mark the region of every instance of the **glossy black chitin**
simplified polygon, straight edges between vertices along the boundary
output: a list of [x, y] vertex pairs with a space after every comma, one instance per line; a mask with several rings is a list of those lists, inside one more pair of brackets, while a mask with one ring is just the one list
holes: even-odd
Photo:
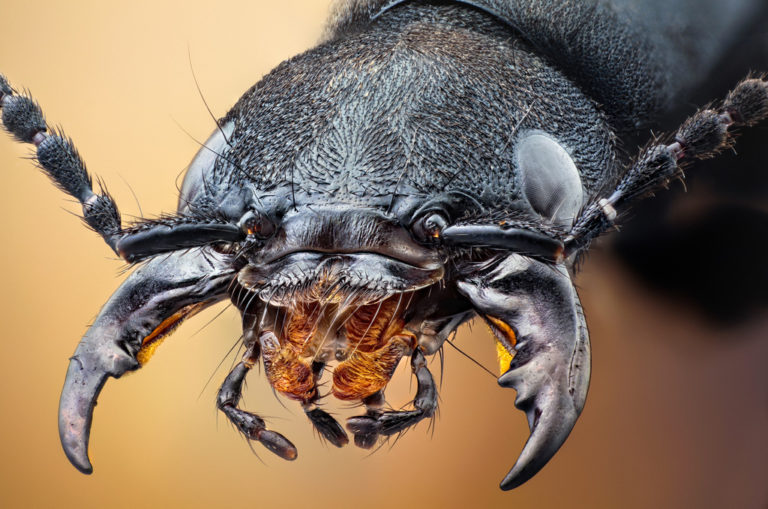
[[[229, 298], [242, 313], [246, 354], [222, 384], [216, 403], [243, 434], [286, 460], [297, 458], [297, 448], [258, 416], [239, 408], [243, 382], [250, 369], [261, 361], [271, 387], [300, 403], [313, 427], [335, 446], [354, 442], [365, 449], [434, 415], [438, 391], [426, 362], [461, 324], [477, 316], [486, 322], [496, 337], [503, 372], [499, 384], [517, 391], [515, 405], [526, 413], [532, 435], [501, 487], [512, 490], [535, 475], [563, 445], [584, 406], [590, 377], [590, 348], [586, 323], [572, 279], [574, 265], [596, 237], [610, 231], [632, 204], [681, 177], [683, 165], [718, 154], [731, 145], [733, 127], [752, 126], [768, 117], [768, 81], [757, 76], [743, 80], [719, 104], [695, 113], [672, 135], [655, 137], [631, 159], [619, 149], [709, 71], [743, 21], [762, 6], [760, 0], [643, 2], [641, 9], [631, 1], [481, 0], [425, 1], [345, 0], [334, 12], [323, 43], [277, 67], [248, 91], [226, 115], [187, 169], [176, 213], [124, 226], [114, 200], [103, 190], [96, 190], [71, 140], [47, 125], [39, 106], [0, 77], [3, 126], [21, 142], [35, 144], [37, 162], [56, 184], [82, 204], [85, 221], [125, 260], [138, 266], [102, 309], [72, 356], [60, 403], [59, 428], [64, 451], [77, 468], [89, 474], [88, 439], [95, 402], [106, 380], [140, 368], [181, 321], [212, 304]], [[410, 410], [388, 410], [384, 392], [397, 364], [408, 356], [418, 387]], [[363, 403], [365, 411], [342, 425], [320, 406], [320, 381], [326, 371], [333, 372], [328, 391], [341, 400]]]

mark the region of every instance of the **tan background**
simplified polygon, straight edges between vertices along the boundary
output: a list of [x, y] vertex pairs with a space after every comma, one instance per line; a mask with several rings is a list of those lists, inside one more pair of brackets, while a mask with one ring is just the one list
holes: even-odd
[[[213, 406], [214, 394], [232, 360], [215, 370], [239, 334], [237, 317], [231, 310], [197, 333], [221, 308], [195, 318], [177, 333], [142, 372], [108, 384], [96, 412], [91, 451], [96, 474], [84, 477], [68, 464], [58, 444], [55, 410], [68, 359], [89, 321], [121, 280], [119, 264], [100, 240], [69, 213], [78, 210], [25, 159], [29, 148], [0, 138], [1, 239], [0, 255], [2, 347], [0, 361], [0, 507], [338, 507], [736, 507], [764, 509], [768, 503], [768, 362], [767, 318], [733, 332], [712, 331], [688, 312], [637, 287], [607, 256], [596, 251], [578, 280], [592, 333], [594, 363], [591, 393], [583, 416], [562, 451], [535, 479], [512, 493], [502, 493], [497, 486], [528, 436], [524, 417], [512, 407], [514, 393], [498, 388], [491, 377], [448, 349], [440, 415], [433, 437], [422, 424], [395, 445], [371, 456], [350, 446], [342, 450], [320, 445], [299, 409], [288, 401], [286, 410], [274, 399], [263, 377], [253, 376], [244, 401], [297, 444], [300, 454], [296, 463], [283, 462], [256, 445], [263, 464]], [[318, 38], [329, 1], [310, 0], [211, 2], [68, 2], [3, 0], [0, 10], [0, 69], [18, 87], [30, 87], [52, 124], [63, 124], [95, 174], [105, 178], [125, 214], [139, 214], [128, 181], [147, 215], [174, 210], [175, 180], [197, 148], [177, 124], [201, 140], [214, 128], [195, 90], [187, 57], [189, 47], [200, 84], [213, 111], [220, 115], [258, 78], [282, 60], [311, 46]], [[462, 330], [458, 343], [493, 368], [493, 346], [480, 326]], [[402, 370], [389, 393], [392, 403], [406, 403], [409, 389], [408, 374]]]

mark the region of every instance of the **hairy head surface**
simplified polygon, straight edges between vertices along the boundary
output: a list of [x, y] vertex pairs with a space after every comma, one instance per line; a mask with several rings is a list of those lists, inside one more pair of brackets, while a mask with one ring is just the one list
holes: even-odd
[[364, 30], [338, 37], [281, 65], [246, 93], [224, 119], [235, 124], [227, 157], [218, 161], [219, 175], [241, 175], [228, 166], [232, 162], [243, 168], [259, 191], [268, 192], [289, 186], [296, 200], [351, 202], [384, 207], [399, 195], [431, 197], [440, 193], [463, 192], [491, 208], [513, 208], [521, 193], [516, 154], [517, 137], [533, 130], [548, 132], [569, 152], [580, 172], [587, 192], [593, 190], [605, 175], [615, 169], [615, 138], [597, 104], [586, 97], [568, 78], [533, 53], [528, 45], [511, 36], [505, 26], [486, 14], [458, 5], [414, 5], [411, 9], [391, 11]]

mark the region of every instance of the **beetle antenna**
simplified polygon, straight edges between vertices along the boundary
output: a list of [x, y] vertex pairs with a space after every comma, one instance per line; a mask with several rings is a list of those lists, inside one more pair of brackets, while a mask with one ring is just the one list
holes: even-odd
[[20, 94], [12, 88], [5, 77], [0, 74], [0, 109], [2, 109], [2, 125], [18, 141], [34, 145], [36, 149], [33, 157], [38, 165], [50, 178], [57, 187], [76, 199], [82, 205], [83, 217], [88, 226], [99, 234], [114, 252], [119, 253], [117, 244], [122, 234], [122, 221], [118, 208], [111, 196], [102, 185], [98, 193], [93, 190], [93, 180], [71, 139], [65, 136], [61, 130], [49, 126], [38, 103], [25, 91]]
[[698, 111], [684, 122], [675, 134], [655, 139], [641, 151], [634, 161], [621, 177], [611, 193], [595, 199], [585, 207], [565, 240], [564, 257], [569, 257], [586, 249], [595, 238], [613, 228], [618, 220], [635, 203], [666, 187], [673, 180], [682, 179], [685, 166], [695, 161], [714, 157], [734, 145], [733, 128], [753, 126], [768, 118], [768, 80], [763, 76], [746, 78], [736, 86], [717, 109], [705, 108]]

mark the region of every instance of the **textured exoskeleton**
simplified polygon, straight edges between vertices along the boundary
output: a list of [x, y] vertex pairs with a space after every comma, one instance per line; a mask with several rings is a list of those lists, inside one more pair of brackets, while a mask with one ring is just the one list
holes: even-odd
[[[498, 383], [517, 391], [515, 405], [527, 414], [531, 436], [501, 488], [514, 489], [537, 473], [562, 446], [584, 407], [590, 375], [590, 348], [586, 322], [572, 279], [575, 263], [595, 238], [611, 229], [632, 204], [682, 176], [682, 165], [716, 155], [732, 144], [731, 128], [754, 125], [768, 117], [768, 82], [760, 77], [745, 78], [723, 101], [688, 118], [674, 135], [656, 137], [630, 159], [619, 149], [711, 66], [742, 21], [762, 7], [759, 0], [643, 2], [499, 0], [348, 0], [339, 4], [321, 45], [280, 65], [253, 87], [229, 111], [187, 169], [176, 213], [124, 226], [116, 206], [106, 191], [96, 192], [72, 141], [48, 126], [37, 104], [0, 77], [0, 101], [5, 128], [21, 142], [35, 144], [37, 162], [58, 186], [81, 202], [85, 221], [127, 262], [140, 264], [107, 303], [73, 354], [60, 402], [59, 429], [65, 453], [76, 467], [89, 474], [88, 439], [95, 402], [106, 380], [140, 368], [182, 320], [218, 301], [230, 299], [242, 313], [245, 356], [224, 381], [216, 403], [241, 432], [286, 460], [297, 458], [296, 447], [258, 416], [238, 408], [245, 376], [260, 359], [272, 388], [299, 402], [316, 431], [336, 446], [346, 445], [350, 431], [357, 445], [366, 448], [435, 414], [438, 390], [426, 362], [461, 324], [475, 317], [485, 321], [495, 335], [503, 371]], [[412, 410], [388, 410], [383, 392], [402, 358], [408, 356], [417, 384]], [[363, 403], [366, 412], [341, 425], [319, 405], [319, 384], [328, 364], [333, 364], [330, 392], [338, 399]]]

